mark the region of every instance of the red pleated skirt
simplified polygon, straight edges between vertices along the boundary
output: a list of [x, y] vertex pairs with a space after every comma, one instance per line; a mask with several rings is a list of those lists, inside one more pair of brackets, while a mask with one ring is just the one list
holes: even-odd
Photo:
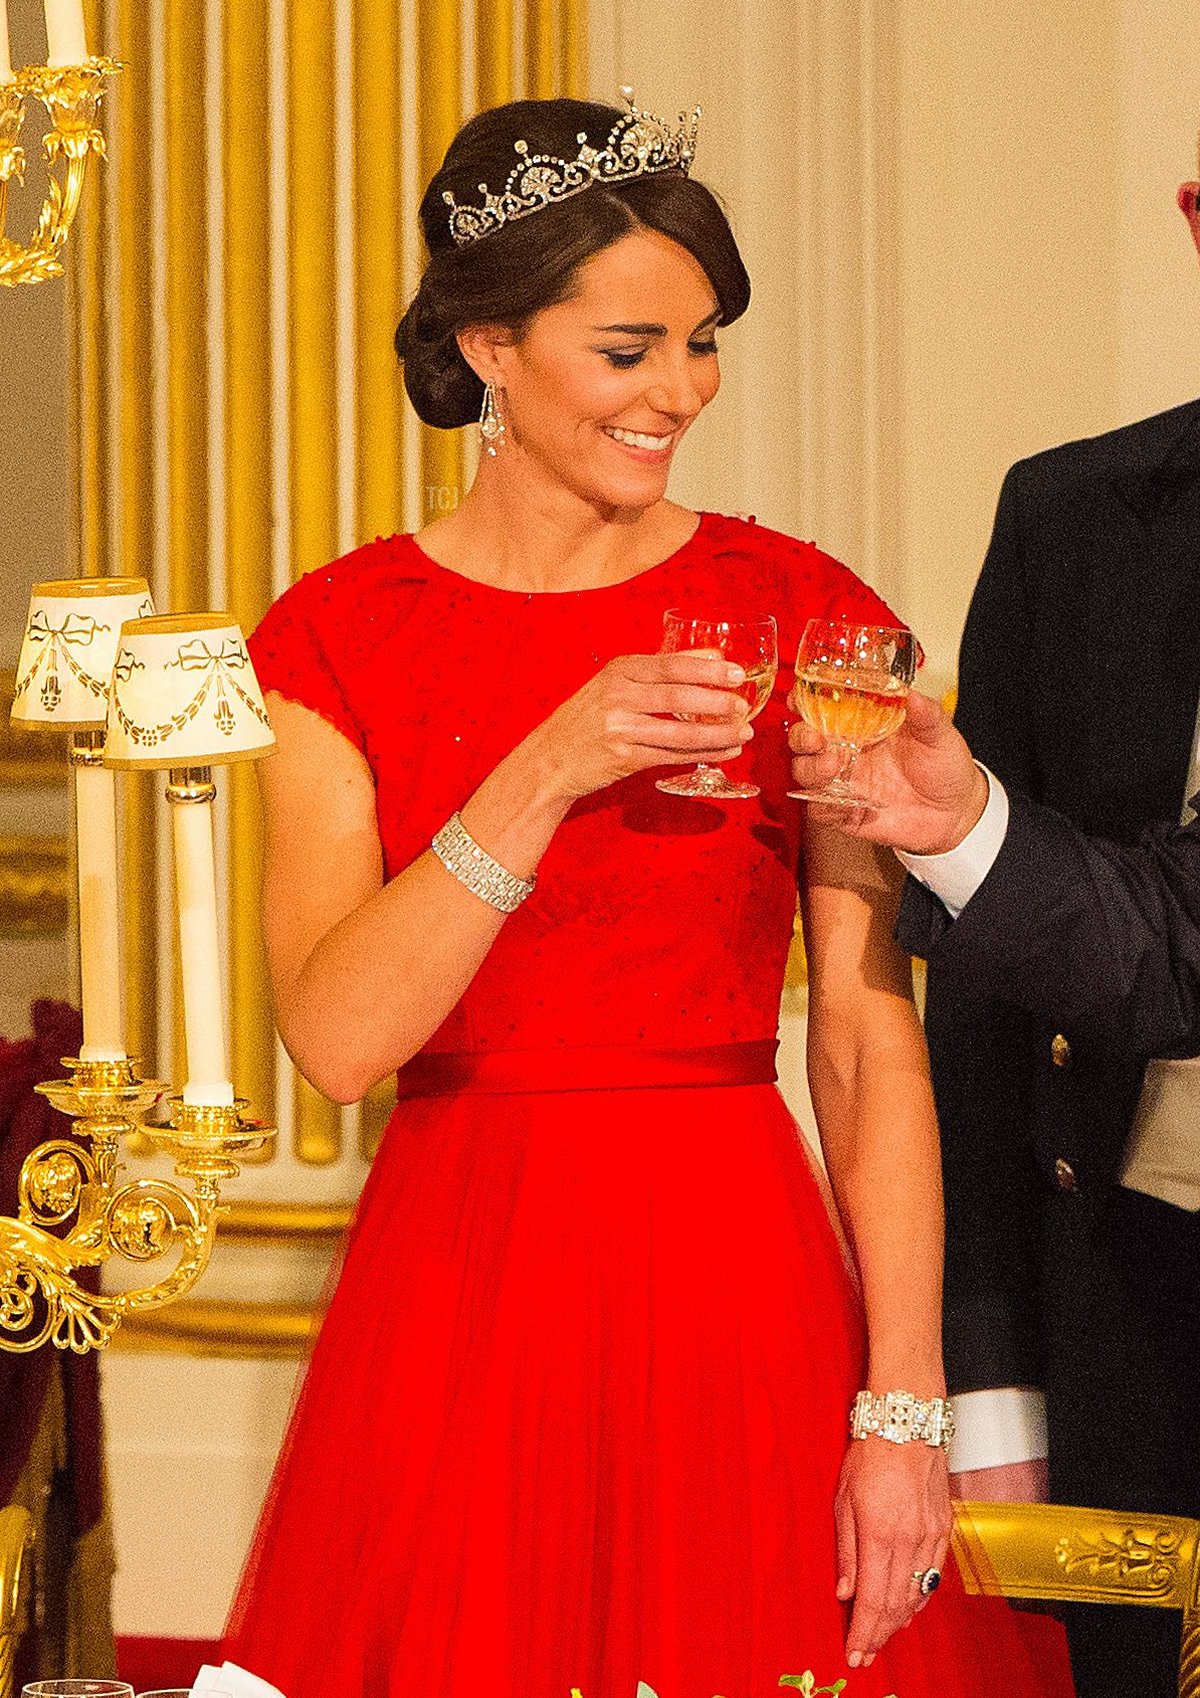
[[351, 1229], [340, 1278], [309, 1365], [231, 1622], [227, 1654], [295, 1698], [563, 1698], [634, 1698], [639, 1679], [663, 1698], [768, 1698], [783, 1675], [813, 1670], [819, 1685], [847, 1676], [846, 1698], [987, 1698], [1070, 1693], [1057, 1628], [963, 1594], [954, 1578], [866, 1671], [845, 1669], [846, 1609], [835, 1600], [834, 1490], [847, 1442], [847, 1410], [863, 1379], [864, 1332], [857, 1296], [795, 1125], [773, 1085], [436, 1096], [402, 1103], [389, 1129]]

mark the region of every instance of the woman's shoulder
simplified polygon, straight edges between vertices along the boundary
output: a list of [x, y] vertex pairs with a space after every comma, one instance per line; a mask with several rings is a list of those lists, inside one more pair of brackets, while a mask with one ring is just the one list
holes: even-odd
[[394, 534], [359, 546], [341, 557], [304, 573], [275, 600], [261, 624], [287, 617], [327, 623], [340, 618], [347, 609], [362, 611], [364, 602], [380, 596], [386, 605], [390, 592], [420, 589], [428, 575], [422, 568], [422, 555], [409, 534]]
[[360, 684], [383, 645], [406, 624], [428, 581], [421, 553], [408, 535], [380, 538], [300, 577], [271, 605], [249, 640], [250, 655], [263, 691], [272, 691], [318, 711], [362, 748], [364, 728], [357, 710]]
[[250, 641], [260, 656], [298, 642], [315, 649], [331, 661], [337, 656], [352, 663], [360, 651], [377, 648], [381, 639], [407, 618], [428, 580], [421, 554], [409, 535], [395, 535], [366, 544], [329, 563], [302, 575], [269, 607]]

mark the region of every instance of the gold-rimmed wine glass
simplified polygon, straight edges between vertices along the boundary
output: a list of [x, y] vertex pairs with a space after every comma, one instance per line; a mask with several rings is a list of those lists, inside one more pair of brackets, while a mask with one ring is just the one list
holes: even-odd
[[795, 798], [844, 807], [871, 808], [874, 802], [853, 781], [854, 766], [862, 750], [895, 734], [905, 719], [907, 694], [915, 676], [918, 649], [912, 633], [905, 629], [817, 619], [808, 621], [797, 654], [795, 697], [802, 719], [842, 752], [843, 765], [825, 788], [787, 792]]
[[[742, 621], [696, 616], [674, 609], [664, 614], [664, 632], [661, 652], [704, 651], [724, 658], [727, 662], [741, 666], [746, 675], [743, 684], [732, 688], [747, 702], [751, 720], [762, 711], [770, 697], [778, 667], [778, 644], [776, 620], [770, 615]], [[743, 799], [759, 795], [759, 787], [753, 783], [731, 781], [719, 767], [700, 762], [692, 772], [657, 780], [657, 789], [671, 795], [696, 798]], [[679, 715], [675, 717], [699, 723], [717, 723], [706, 716]]]

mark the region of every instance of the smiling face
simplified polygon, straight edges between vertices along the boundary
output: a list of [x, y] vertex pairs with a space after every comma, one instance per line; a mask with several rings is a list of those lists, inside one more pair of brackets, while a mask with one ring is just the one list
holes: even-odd
[[685, 248], [656, 232], [642, 228], [603, 249], [580, 269], [572, 297], [536, 313], [520, 342], [493, 338], [485, 331], [466, 332], [460, 340], [465, 356], [485, 381], [496, 381], [508, 435], [502, 456], [518, 456], [540, 483], [559, 486], [599, 510], [643, 510], [663, 498], [673, 453], [686, 430], [717, 392], [720, 380], [715, 335], [719, 312], [713, 287], [701, 266]]

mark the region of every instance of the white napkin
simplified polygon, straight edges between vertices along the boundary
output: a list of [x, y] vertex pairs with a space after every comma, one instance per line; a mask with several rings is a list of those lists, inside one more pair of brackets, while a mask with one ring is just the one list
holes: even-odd
[[191, 1689], [192, 1698], [204, 1698], [208, 1694], [220, 1693], [232, 1698], [285, 1698], [284, 1694], [266, 1681], [228, 1661], [218, 1667], [211, 1665], [202, 1666]]

